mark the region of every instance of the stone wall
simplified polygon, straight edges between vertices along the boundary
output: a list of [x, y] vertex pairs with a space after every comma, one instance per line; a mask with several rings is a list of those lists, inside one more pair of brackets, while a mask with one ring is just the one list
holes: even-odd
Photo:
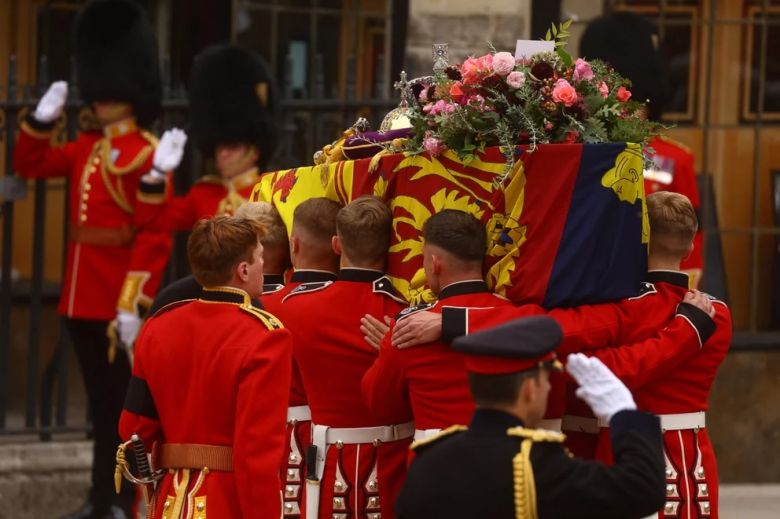
[[780, 344], [778, 350], [763, 352], [731, 352], [721, 367], [712, 390], [707, 420], [707, 425], [717, 455], [720, 479], [724, 482], [780, 483], [780, 408], [774, 400], [780, 392]]
[[449, 43], [450, 63], [460, 62], [471, 54], [480, 55], [490, 52], [488, 41], [498, 50], [514, 52], [516, 40], [528, 38], [530, 30], [530, 0], [493, 0], [489, 2], [476, 2], [472, 0], [411, 0], [410, 7], [406, 54], [406, 67], [410, 77], [416, 77], [430, 74], [433, 63], [431, 53], [431, 43]]
[[92, 443], [84, 441], [42, 442], [32, 441], [27, 443], [19, 443], [0, 445], [0, 515], [0, 519], [39, 519], [45, 517], [57, 517], [78, 508], [85, 500], [89, 485], [92, 456]]

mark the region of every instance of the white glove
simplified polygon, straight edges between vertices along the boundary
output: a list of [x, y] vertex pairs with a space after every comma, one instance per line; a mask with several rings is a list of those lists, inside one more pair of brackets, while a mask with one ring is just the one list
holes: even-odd
[[116, 318], [116, 327], [118, 336], [121, 342], [126, 348], [130, 348], [134, 343], [142, 324], [142, 321], [140, 317], [133, 313], [124, 311], [119, 311]]
[[64, 81], [57, 81], [52, 83], [39, 102], [33, 114], [34, 119], [42, 123], [51, 123], [57, 119], [62, 113], [68, 94], [68, 84]]
[[624, 410], [636, 410], [636, 405], [629, 390], [598, 358], [590, 357], [578, 353], [569, 355], [567, 359], [567, 370], [580, 386], [576, 391], [576, 396], [585, 401], [591, 408], [597, 417], [608, 422], [617, 413]]
[[164, 132], [156, 148], [153, 159], [153, 168], [149, 175], [155, 180], [159, 181], [165, 179], [164, 172], [176, 169], [179, 165], [182, 159], [187, 138], [186, 132], [177, 128], [173, 128]]

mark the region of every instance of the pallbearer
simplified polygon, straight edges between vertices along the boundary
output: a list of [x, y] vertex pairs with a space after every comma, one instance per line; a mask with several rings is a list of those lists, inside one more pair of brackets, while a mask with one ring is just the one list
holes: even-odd
[[657, 417], [637, 411], [630, 392], [600, 361], [577, 354], [570, 356], [568, 370], [581, 386], [580, 395], [599, 417], [610, 423], [616, 458], [615, 467], [571, 458], [563, 448], [563, 434], [536, 428], [544, 415], [550, 386], [549, 372], [557, 367], [553, 351], [562, 341], [562, 330], [551, 317], [539, 316], [520, 319], [501, 326], [456, 339], [452, 347], [465, 354], [470, 385], [477, 407], [469, 427], [455, 427], [414, 445], [417, 456], [411, 466], [397, 505], [397, 516], [402, 519], [470, 518], [489, 517], [493, 519], [598, 518], [638, 518], [646, 516], [658, 508], [665, 498], [660, 424]]
[[159, 479], [150, 507], [153, 518], [279, 518], [281, 511], [279, 460], [282, 455], [291, 365], [291, 336], [274, 316], [258, 308], [257, 301], [262, 285], [262, 228], [254, 220], [222, 216], [198, 222], [188, 241], [188, 254], [194, 275], [204, 288], [199, 300], [170, 305], [149, 320], [143, 328], [136, 347], [136, 360], [119, 427], [122, 438], [129, 441], [135, 433], [153, 453], [153, 466]]
[[377, 351], [364, 341], [360, 328], [360, 319], [366, 312], [380, 319], [383, 315], [396, 315], [406, 303], [393, 292], [391, 282], [383, 274], [392, 225], [391, 212], [384, 202], [374, 197], [361, 197], [341, 209], [337, 218], [337, 236], [333, 237], [333, 248], [341, 254], [341, 268], [336, 282], [304, 283], [288, 294], [283, 305], [287, 316], [293, 319], [285, 323], [295, 331], [294, 356], [301, 372], [312, 415], [312, 445], [306, 458], [306, 518], [354, 518], [387, 519], [392, 517], [392, 505], [405, 472], [408, 445], [414, 432], [410, 413], [379, 417], [370, 412], [363, 399], [360, 386], [363, 375], [377, 357]]

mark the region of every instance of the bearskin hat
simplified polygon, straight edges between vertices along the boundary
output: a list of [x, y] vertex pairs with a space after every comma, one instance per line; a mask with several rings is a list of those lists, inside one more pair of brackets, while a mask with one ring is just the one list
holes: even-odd
[[206, 48], [194, 60], [191, 76], [190, 95], [191, 123], [189, 133], [195, 143], [204, 154], [212, 156], [217, 145], [246, 143], [256, 146], [260, 152], [260, 160], [263, 164], [273, 153], [277, 139], [276, 106], [276, 85], [267, 63], [261, 56], [234, 44], [223, 44]]
[[619, 73], [631, 81], [632, 98], [638, 101], [648, 100], [648, 114], [650, 119], [657, 120], [662, 114], [664, 106], [668, 99], [670, 91], [666, 64], [657, 40], [658, 35], [656, 27], [650, 20], [631, 12], [617, 11], [593, 20], [587, 27], [580, 41], [580, 55], [587, 59], [599, 59], [608, 63]]
[[74, 37], [75, 43], [78, 84], [82, 98], [90, 103], [96, 101], [118, 101], [132, 103], [137, 122], [143, 126], [148, 126], [157, 118], [161, 110], [162, 91], [157, 42], [152, 26], [142, 8], [129, 0], [92, 0], [84, 6], [77, 16]]

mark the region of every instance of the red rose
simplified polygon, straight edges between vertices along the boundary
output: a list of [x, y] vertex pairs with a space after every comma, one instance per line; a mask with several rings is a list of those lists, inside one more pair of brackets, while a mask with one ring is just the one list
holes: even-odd
[[630, 91], [625, 88], [626, 87], [620, 86], [616, 94], [617, 99], [621, 102], [626, 102], [630, 99], [632, 95]]

